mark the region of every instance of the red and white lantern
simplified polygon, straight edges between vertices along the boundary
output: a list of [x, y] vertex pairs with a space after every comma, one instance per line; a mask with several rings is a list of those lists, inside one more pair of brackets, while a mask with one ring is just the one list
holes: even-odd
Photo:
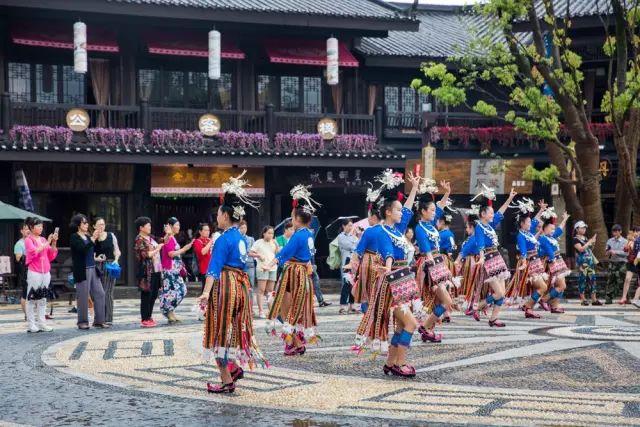
[[327, 68], [326, 72], [327, 76], [327, 83], [330, 85], [337, 85], [339, 82], [339, 47], [338, 40], [332, 36], [331, 38], [327, 39]]
[[77, 22], [73, 24], [74, 56], [74, 72], [84, 74], [87, 72], [88, 65], [87, 48], [87, 26], [82, 22]]

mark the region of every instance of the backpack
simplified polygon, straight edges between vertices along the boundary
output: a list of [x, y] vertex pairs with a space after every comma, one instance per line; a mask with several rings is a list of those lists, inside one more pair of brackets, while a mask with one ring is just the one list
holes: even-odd
[[326, 261], [330, 269], [335, 270], [340, 268], [342, 259], [341, 258], [341, 253], [340, 249], [338, 245], [338, 239], [337, 237], [332, 241], [330, 242], [329, 247], [329, 254]]

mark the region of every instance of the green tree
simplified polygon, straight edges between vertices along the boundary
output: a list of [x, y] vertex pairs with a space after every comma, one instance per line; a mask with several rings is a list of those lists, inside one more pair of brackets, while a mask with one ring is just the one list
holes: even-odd
[[[423, 93], [430, 93], [442, 103], [450, 106], [465, 105], [483, 115], [497, 117], [500, 111], [507, 111], [499, 117], [531, 137], [545, 142], [551, 166], [542, 172], [527, 171], [529, 176], [548, 182], [558, 182], [569, 211], [574, 218], [586, 220], [592, 232], [599, 234], [597, 253], [602, 255], [607, 233], [604, 221], [600, 184], [599, 158], [599, 141], [591, 130], [583, 84], [582, 58], [572, 50], [570, 0], [565, 10], [556, 12], [553, 0], [490, 0], [474, 7], [472, 12], [482, 16], [489, 27], [475, 35], [459, 53], [444, 63], [424, 63], [421, 68], [428, 80], [416, 79], [411, 85]], [[640, 213], [640, 202], [636, 185], [636, 161], [640, 131], [639, 95], [640, 88], [638, 48], [640, 44], [638, 33], [640, 10], [636, 5], [623, 4], [618, 0], [603, 1], [601, 9], [609, 17], [602, 19], [606, 37], [603, 49], [610, 57], [608, 80], [609, 89], [600, 103], [614, 127], [614, 139], [619, 161], [619, 174], [616, 193], [617, 221], [628, 227], [631, 215], [631, 206]], [[468, 100], [471, 90], [485, 98], [471, 106]], [[570, 138], [569, 144], [559, 137], [562, 124]], [[615, 36], [609, 35], [609, 28], [614, 28]]]

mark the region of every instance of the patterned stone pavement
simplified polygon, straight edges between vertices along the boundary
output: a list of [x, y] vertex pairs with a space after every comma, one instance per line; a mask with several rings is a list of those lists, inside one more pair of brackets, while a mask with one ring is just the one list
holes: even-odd
[[[73, 316], [58, 308], [53, 333], [28, 335], [16, 308], [0, 308], [0, 343], [5, 337], [11, 345], [0, 348], [0, 354], [28, 349], [22, 360], [13, 362], [21, 369], [33, 362], [55, 384], [70, 381], [97, 396], [127, 396], [131, 402], [143, 396], [154, 396], [151, 401], [173, 399], [183, 408], [201, 409], [201, 404], [218, 410], [225, 416], [206, 419], [185, 415], [168, 423], [178, 425], [218, 424], [293, 424], [302, 419], [305, 426], [320, 423], [355, 424], [428, 424], [541, 425], [640, 425], [640, 385], [637, 374], [640, 370], [640, 311], [631, 306], [582, 307], [571, 302], [565, 315], [544, 314], [540, 320], [525, 320], [518, 310], [505, 311], [505, 329], [494, 329], [456, 313], [451, 323], [439, 328], [446, 336], [441, 344], [423, 344], [416, 333], [409, 357], [419, 373], [412, 381], [383, 376], [381, 369], [384, 359], [353, 353], [350, 348], [359, 315], [338, 315], [336, 305], [318, 310], [322, 342], [301, 357], [285, 358], [278, 340], [263, 333], [264, 320], [255, 321], [259, 343], [273, 366], [248, 372], [234, 395], [212, 396], [203, 391], [204, 382], [212, 379], [215, 370], [201, 357], [201, 325], [190, 310], [194, 300], [185, 300], [179, 311], [183, 324], [144, 330], [137, 328], [138, 311], [135, 300], [117, 301], [114, 329], [84, 333], [75, 329]], [[126, 419], [138, 425], [151, 424], [157, 415], [151, 407], [137, 407], [135, 417], [123, 411], [122, 419], [109, 418], [116, 426]], [[0, 420], [36, 424], [40, 422], [4, 412]], [[60, 424], [85, 424], [87, 419], [67, 417]], [[23, 391], [27, 384], [12, 384], [9, 388]], [[7, 381], [0, 385], [0, 393], [6, 396]], [[85, 401], [84, 408], [103, 405]], [[96, 425], [96, 415], [88, 421]]]

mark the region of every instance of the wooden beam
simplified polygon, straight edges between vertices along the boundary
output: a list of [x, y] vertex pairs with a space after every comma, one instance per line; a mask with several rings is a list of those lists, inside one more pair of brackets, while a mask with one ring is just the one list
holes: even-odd
[[400, 158], [396, 159], [391, 158], [387, 159], [385, 154], [383, 158], [367, 159], [353, 157], [330, 157], [326, 155], [322, 157], [300, 156], [261, 157], [255, 156], [219, 156], [196, 154], [159, 154], [129, 153], [131, 154], [96, 152], [59, 152], [19, 151], [0, 151], [0, 156], [3, 161], [65, 162], [84, 163], [150, 164], [158, 165], [178, 163], [187, 164], [220, 165], [273, 166], [284, 167], [282, 166], [337, 167], [382, 168], [391, 168], [404, 166], [405, 159]]
[[274, 25], [290, 27], [326, 28], [369, 31], [418, 31], [420, 21], [394, 18], [342, 17], [296, 13], [226, 10], [206, 8], [170, 6], [151, 4], [108, 2], [104, 0], [60, 0], [53, 2], [44, 2], [40, 0], [3, 0], [2, 5], [25, 8], [48, 9], [70, 11], [74, 17], [86, 13], [96, 13], [178, 19], [185, 19], [201, 21]]

